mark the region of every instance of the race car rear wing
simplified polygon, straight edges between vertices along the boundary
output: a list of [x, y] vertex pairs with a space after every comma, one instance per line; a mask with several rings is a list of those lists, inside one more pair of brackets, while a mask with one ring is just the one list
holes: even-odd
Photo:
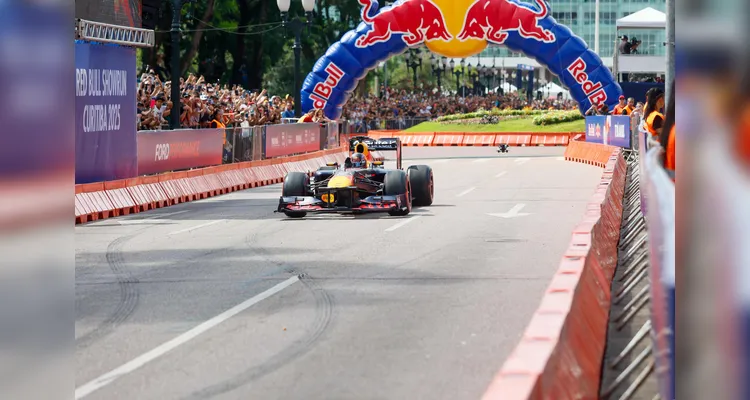
[[349, 142], [349, 152], [359, 152], [364, 153], [367, 151], [396, 151], [397, 170], [402, 168], [402, 144], [399, 138], [389, 138], [375, 139], [364, 136], [358, 136], [350, 139]]

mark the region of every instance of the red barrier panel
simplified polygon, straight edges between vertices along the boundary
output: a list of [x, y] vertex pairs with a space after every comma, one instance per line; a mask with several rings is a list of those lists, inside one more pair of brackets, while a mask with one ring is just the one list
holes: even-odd
[[292, 124], [270, 125], [266, 126], [265, 147], [265, 156], [268, 158], [284, 156], [299, 153], [303, 153], [312, 152], [320, 150], [321, 144], [320, 136], [321, 134], [320, 124], [316, 123], [296, 123]]
[[598, 399], [599, 395], [601, 369], [606, 341], [612, 279], [617, 260], [617, 250], [623, 206], [623, 199], [627, 166], [620, 149], [615, 149], [611, 154], [600, 182], [581, 223], [574, 230], [570, 244], [541, 302], [518, 345], [506, 361], [484, 395], [483, 399], [521, 400], [534, 399]]
[[217, 165], [222, 163], [222, 149], [224, 138], [224, 129], [184, 129], [182, 130], [156, 131], [141, 131], [137, 132], [138, 157], [138, 175], [145, 175], [177, 170]]

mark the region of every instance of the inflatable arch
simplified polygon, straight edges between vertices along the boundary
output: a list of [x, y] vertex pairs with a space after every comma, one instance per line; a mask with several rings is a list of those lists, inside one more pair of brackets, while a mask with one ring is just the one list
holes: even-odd
[[550, 8], [546, 0], [533, 0], [535, 4], [522, 3], [517, 0], [401, 0], [380, 10], [377, 0], [358, 0], [363, 7], [362, 21], [357, 28], [348, 32], [321, 57], [303, 83], [301, 90], [302, 110], [323, 109], [328, 119], [337, 119], [341, 116], [342, 108], [361, 79], [381, 62], [422, 43], [433, 52], [451, 58], [468, 57], [482, 52], [489, 43], [502, 44], [514, 51], [522, 52], [545, 66], [563, 82], [579, 105], [580, 112], [585, 112], [594, 101], [604, 102], [612, 109], [616, 104], [622, 91], [610, 71], [581, 38], [576, 36], [566, 26], [558, 24], [550, 14]]

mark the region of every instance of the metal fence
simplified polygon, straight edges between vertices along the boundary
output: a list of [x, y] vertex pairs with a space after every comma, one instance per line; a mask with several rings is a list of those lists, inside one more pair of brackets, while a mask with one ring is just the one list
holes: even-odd
[[[268, 125], [261, 126], [239, 127], [226, 128], [222, 159], [224, 164], [242, 162], [262, 160], [266, 158], [266, 132]], [[339, 139], [345, 128], [345, 124], [337, 122], [327, 122], [320, 125], [320, 146], [314, 150], [323, 150], [335, 148], [339, 146]]]
[[431, 120], [431, 118], [425, 117], [419, 117], [417, 118], [380, 119], [351, 120], [342, 120], [341, 123], [344, 124], [344, 130], [342, 133], [352, 134], [350, 133], [366, 133], [372, 130], [405, 130], [417, 125]]

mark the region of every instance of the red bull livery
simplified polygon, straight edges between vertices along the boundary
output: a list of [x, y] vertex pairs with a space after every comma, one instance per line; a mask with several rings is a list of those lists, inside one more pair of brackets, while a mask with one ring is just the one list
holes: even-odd
[[370, 25], [372, 29], [356, 41], [356, 46], [361, 48], [372, 46], [373, 44], [387, 42], [391, 39], [392, 34], [403, 34], [402, 39], [409, 47], [426, 41], [441, 40], [448, 41], [453, 38], [448, 31], [442, 12], [431, 0], [412, 0], [397, 4], [391, 8], [381, 12], [373, 17], [369, 16], [372, 6], [373, 0], [358, 0], [364, 7], [362, 14], [363, 21]]
[[462, 41], [469, 39], [482, 39], [499, 44], [503, 44], [508, 37], [508, 31], [516, 31], [522, 37], [548, 43], [555, 42], [555, 34], [539, 26], [538, 21], [548, 16], [549, 10], [544, 0], [535, 0], [541, 10], [536, 11], [509, 0], [477, 0], [469, 9], [466, 15], [463, 29], [457, 38]]

